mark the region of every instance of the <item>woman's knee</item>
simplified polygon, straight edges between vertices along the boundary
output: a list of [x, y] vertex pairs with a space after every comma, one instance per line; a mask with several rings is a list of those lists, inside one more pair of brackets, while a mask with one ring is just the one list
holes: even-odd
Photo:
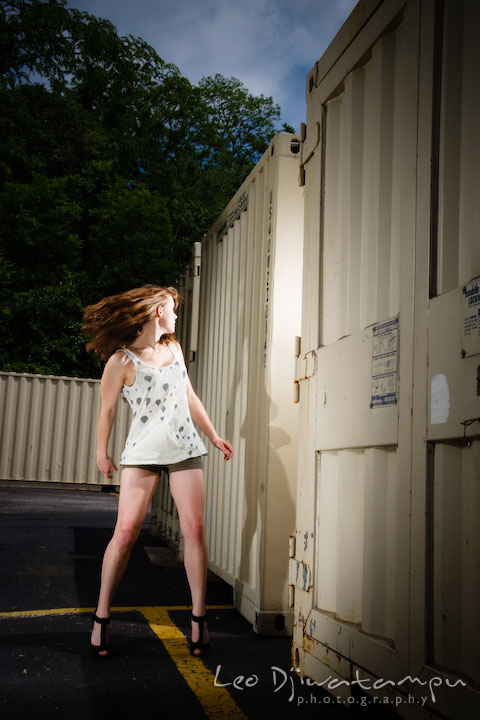
[[205, 537], [205, 527], [203, 517], [191, 517], [184, 519], [181, 523], [181, 530], [185, 541], [189, 541], [201, 544]]
[[132, 523], [117, 523], [114, 534], [114, 540], [119, 550], [123, 551], [127, 551], [131, 549], [137, 540], [140, 530], [139, 526]]

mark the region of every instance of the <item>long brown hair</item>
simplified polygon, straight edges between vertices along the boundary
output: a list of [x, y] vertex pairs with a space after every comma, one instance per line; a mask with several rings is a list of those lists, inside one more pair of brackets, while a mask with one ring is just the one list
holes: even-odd
[[[174, 300], [174, 308], [178, 306], [179, 294], [175, 288], [150, 285], [146, 285], [119, 294], [106, 297], [95, 304], [84, 307], [82, 332], [87, 341], [86, 346], [87, 351], [94, 350], [105, 360], [119, 348], [132, 344], [141, 332], [145, 323], [151, 319], [156, 307], [165, 304], [170, 295]], [[164, 334], [159, 342], [164, 345], [175, 339], [173, 334]]]

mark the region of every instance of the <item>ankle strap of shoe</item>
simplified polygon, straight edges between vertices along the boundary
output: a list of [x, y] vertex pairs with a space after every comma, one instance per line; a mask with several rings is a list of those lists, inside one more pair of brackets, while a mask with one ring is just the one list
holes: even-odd
[[95, 613], [93, 616], [94, 621], [102, 625], [106, 625], [106, 624], [110, 623], [110, 617], [106, 618], [99, 618]]

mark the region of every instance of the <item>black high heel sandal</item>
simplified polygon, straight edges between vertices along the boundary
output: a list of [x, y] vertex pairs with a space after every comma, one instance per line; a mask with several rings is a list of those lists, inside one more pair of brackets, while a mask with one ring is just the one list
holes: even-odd
[[[100, 645], [94, 645], [90, 640], [90, 648], [93, 655], [102, 659], [109, 657], [112, 651], [110, 642], [106, 642], [106, 627], [110, 622], [110, 617], [106, 618], [100, 618], [93, 614], [92, 619], [92, 631], [95, 621], [101, 625], [101, 636]], [[108, 655], [100, 655], [100, 652], [108, 651]]]
[[[207, 619], [207, 614], [201, 617], [195, 616], [192, 612], [191, 618], [194, 622], [198, 623], [200, 632], [199, 636], [199, 640], [195, 641], [190, 639], [189, 648], [190, 646], [190, 654], [196, 657], [200, 657], [201, 658], [205, 656], [210, 648], [210, 641], [206, 642], [203, 642], [204, 628], [204, 624]], [[195, 653], [195, 650], [200, 650], [200, 653]]]

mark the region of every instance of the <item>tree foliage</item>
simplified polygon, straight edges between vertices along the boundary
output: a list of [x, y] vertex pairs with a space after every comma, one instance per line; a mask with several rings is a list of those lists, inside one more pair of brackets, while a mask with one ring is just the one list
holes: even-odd
[[10, 0], [0, 4], [0, 328], [4, 342], [0, 350], [0, 369], [85, 376], [99, 374], [98, 360], [85, 354], [80, 333], [81, 308], [109, 294], [148, 282], [172, 284], [184, 268], [193, 242], [201, 237], [252, 168], [274, 134], [280, 110], [270, 98], [252, 96], [238, 80], [216, 74], [193, 85], [140, 38], [119, 35], [112, 23], [68, 7], [65, 0]]

